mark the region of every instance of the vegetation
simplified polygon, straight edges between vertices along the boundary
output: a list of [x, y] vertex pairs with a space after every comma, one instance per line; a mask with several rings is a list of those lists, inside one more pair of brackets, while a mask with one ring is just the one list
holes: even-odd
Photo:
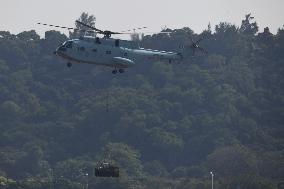
[[[17, 35], [4, 31], [0, 33], [0, 188], [11, 189], [40, 189], [55, 188], [66, 189], [93, 188], [146, 188], [161, 189], [170, 187], [180, 189], [189, 188], [193, 189], [210, 188], [211, 180], [210, 170], [214, 172], [215, 183], [217, 188], [227, 188], [274, 189], [283, 182], [284, 168], [284, 126], [284, 29], [279, 29], [276, 35], [270, 33], [268, 27], [262, 32], [258, 32], [258, 26], [248, 14], [239, 27], [228, 23], [219, 23], [212, 32], [210, 25], [202, 34], [197, 34], [189, 28], [170, 30], [170, 35], [160, 34], [143, 37], [140, 42], [142, 47], [172, 51], [177, 51], [179, 45], [202, 36], [206, 36], [201, 45], [208, 50], [210, 54], [191, 57], [191, 50], [186, 50], [182, 64], [149, 63], [141, 64], [127, 70], [125, 74], [113, 75], [107, 70], [91, 65], [76, 64], [70, 69], [53, 55], [54, 49], [69, 37], [56, 31], [48, 31], [43, 39], [33, 31], [25, 31]], [[94, 177], [94, 168], [99, 161], [105, 158], [107, 153], [109, 159], [121, 168], [121, 177], [117, 179], [99, 179]]]

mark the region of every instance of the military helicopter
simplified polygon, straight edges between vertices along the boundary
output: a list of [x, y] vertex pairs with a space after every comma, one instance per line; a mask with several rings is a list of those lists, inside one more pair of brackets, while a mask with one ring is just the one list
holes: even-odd
[[[101, 30], [95, 27], [82, 22], [77, 20], [76, 22], [89, 29], [87, 30], [80, 30], [86, 33], [92, 31], [94, 35], [90, 36], [85, 35], [77, 39], [73, 39], [66, 41], [57, 48], [54, 54], [62, 58], [67, 61], [67, 67], [72, 67], [72, 63], [85, 63], [97, 65], [105, 66], [113, 68], [112, 73], [115, 74], [120, 73], [124, 73], [126, 68], [132, 67], [139, 63], [147, 61], [161, 61], [171, 63], [176, 62], [180, 62], [183, 58], [182, 53], [169, 52], [149, 49], [140, 48], [137, 42], [111, 38], [112, 35], [131, 34], [127, 32], [115, 32], [107, 30]], [[192, 41], [192, 45], [190, 47], [194, 53], [197, 49], [203, 52], [206, 51], [197, 44], [202, 40], [198, 40], [197, 42]], [[77, 31], [81, 29], [59, 26], [40, 23], [37, 24], [44, 25], [71, 30]], [[98, 37], [97, 34], [102, 34], [104, 37]], [[161, 33], [171, 33], [169, 32], [158, 32]], [[137, 28], [142, 29], [147, 27]]]

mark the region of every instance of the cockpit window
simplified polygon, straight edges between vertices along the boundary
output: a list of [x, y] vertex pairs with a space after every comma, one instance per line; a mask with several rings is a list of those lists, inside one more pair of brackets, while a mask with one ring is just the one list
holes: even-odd
[[66, 42], [64, 46], [67, 48], [72, 48], [73, 42], [71, 41], [67, 41], [69, 42]]

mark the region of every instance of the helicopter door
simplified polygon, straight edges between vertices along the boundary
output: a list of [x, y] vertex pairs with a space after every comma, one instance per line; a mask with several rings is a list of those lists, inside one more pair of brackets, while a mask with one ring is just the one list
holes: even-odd
[[115, 47], [119, 47], [120, 43], [120, 41], [121, 40], [117, 39], [115, 41]]

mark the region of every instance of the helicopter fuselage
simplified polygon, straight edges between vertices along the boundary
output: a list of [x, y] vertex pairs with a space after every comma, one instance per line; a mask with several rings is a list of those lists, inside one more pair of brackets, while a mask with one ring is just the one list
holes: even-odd
[[170, 63], [178, 61], [182, 59], [181, 53], [177, 53], [169, 52], [147, 49], [140, 48], [136, 42], [130, 41], [109, 38], [109, 39], [94, 37], [84, 37], [77, 39], [69, 40], [65, 42], [60, 46], [56, 49], [55, 54], [65, 59], [70, 63], [86, 63], [111, 67], [115, 69], [123, 69], [131, 67], [138, 63], [149, 61], [162, 61]]

